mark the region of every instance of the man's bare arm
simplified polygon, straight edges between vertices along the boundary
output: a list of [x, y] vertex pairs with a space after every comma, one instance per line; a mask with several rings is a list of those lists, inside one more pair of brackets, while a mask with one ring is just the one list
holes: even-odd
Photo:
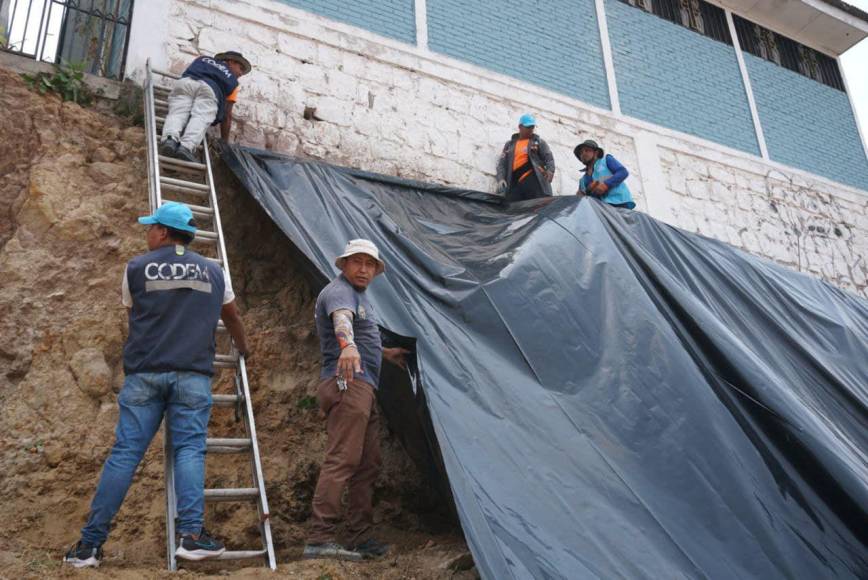
[[235, 302], [234, 300], [222, 306], [221, 313], [221, 317], [239, 352], [245, 357], [249, 355], [249, 350], [243, 325]]
[[230, 101], [226, 103], [225, 115], [223, 120], [220, 125], [221, 139], [224, 141], [228, 141], [230, 136], [231, 130], [234, 102]]

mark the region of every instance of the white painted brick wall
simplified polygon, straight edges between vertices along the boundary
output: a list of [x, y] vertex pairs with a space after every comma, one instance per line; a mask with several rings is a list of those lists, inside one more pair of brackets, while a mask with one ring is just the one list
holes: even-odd
[[[558, 169], [553, 188], [560, 195], [574, 194], [581, 170], [571, 152], [575, 144], [588, 137], [595, 138], [630, 169], [629, 185], [641, 211], [685, 229], [707, 235], [868, 296], [868, 194], [702, 140], [611, 113], [482, 69], [266, 0], [157, 0], [170, 15], [163, 55], [137, 54], [135, 29], [128, 66], [140, 76], [146, 57], [153, 56], [156, 64], [180, 72], [195, 55], [233, 49], [242, 51], [254, 65], [254, 72], [242, 79], [242, 93], [236, 108], [235, 139], [244, 144], [405, 177], [492, 191], [496, 159], [522, 113], [532, 110], [539, 119], [539, 133], [553, 149]], [[318, 121], [303, 119], [304, 107], [315, 107]], [[636, 147], [640, 133], [646, 139], [644, 147]], [[650, 171], [643, 177], [640, 165]]]

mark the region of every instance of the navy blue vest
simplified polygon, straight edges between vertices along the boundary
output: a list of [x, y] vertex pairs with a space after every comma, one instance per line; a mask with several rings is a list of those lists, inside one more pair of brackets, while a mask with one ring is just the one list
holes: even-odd
[[218, 102], [218, 111], [214, 124], [220, 123], [224, 119], [226, 98], [232, 93], [239, 84], [237, 78], [232, 73], [224, 61], [202, 56], [195, 59], [181, 76], [203, 81], [213, 89]]
[[129, 317], [129, 335], [124, 348], [124, 369], [126, 374], [149, 372], [191, 371], [212, 376], [215, 351], [215, 331], [220, 315], [225, 287], [223, 273], [218, 265], [185, 248], [181, 256], [172, 244], [134, 258], [127, 264], [127, 280], [133, 303]]

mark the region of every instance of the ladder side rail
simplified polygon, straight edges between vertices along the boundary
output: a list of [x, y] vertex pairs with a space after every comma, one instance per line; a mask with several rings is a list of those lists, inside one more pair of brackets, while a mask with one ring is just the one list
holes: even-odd
[[245, 425], [248, 435], [251, 440], [251, 457], [253, 473], [259, 493], [259, 501], [257, 505], [259, 510], [261, 534], [269, 568], [273, 570], [277, 569], [270, 523], [270, 515], [265, 488], [265, 483], [258, 443], [246, 367], [245, 357], [240, 357], [238, 369], [241, 379], [241, 384], [244, 396], [244, 403], [246, 418]]
[[174, 457], [168, 425], [164, 424], [164, 465], [166, 493], [166, 526], [167, 540], [166, 544], [167, 554], [167, 566], [170, 571], [177, 571], [177, 562], [175, 554], [176, 548], [176, 531], [175, 527], [177, 514], [177, 499], [175, 494]]
[[147, 162], [148, 166], [148, 188], [149, 204], [151, 211], [155, 211], [156, 201], [155, 184], [157, 180], [154, 171], [154, 166], [157, 161], [154, 155], [154, 145], [156, 129], [154, 122], [152, 127], [154, 106], [153, 79], [149, 67], [147, 65], [144, 89], [144, 106]]
[[[270, 516], [267, 505], [267, 500], [264, 493], [262, 493], [264, 484], [264, 474], [261, 482], [258, 473], [255, 455], [251, 452], [251, 475], [254, 481], [257, 497], [256, 505], [258, 516], [258, 525], [263, 552], [267, 565], [271, 566], [270, 553]], [[243, 424], [246, 435], [251, 442], [251, 450], [256, 449], [258, 453], [258, 441], [253, 438], [247, 413], [249, 401], [245, 401], [244, 406], [244, 419]], [[242, 377], [240, 364], [236, 369], [235, 378], [235, 384], [238, 392], [242, 394], [244, 381]], [[239, 400], [244, 400], [242, 395]], [[266, 533], [266, 525], [269, 527]]]
[[151, 68], [150, 63], [150, 59], [146, 62], [147, 76], [150, 82], [146, 92], [146, 109], [149, 152], [152, 160], [149, 170], [152, 171], [154, 194], [152, 211], [156, 211], [156, 209], [162, 205], [162, 199], [160, 178], [158, 143], [154, 103], [153, 88], [154, 84], [153, 73], [156, 70]]
[[[158, 142], [155, 110], [154, 77], [149, 58], [146, 63], [145, 102], [145, 116], [149, 185], [149, 202], [152, 213], [162, 205], [161, 197]], [[166, 504], [166, 544], [167, 566], [170, 571], [177, 571], [177, 561], [175, 556], [176, 542], [176, 527], [177, 499], [175, 495], [174, 480], [174, 455], [168, 426], [164, 423], [163, 427], [164, 437], [164, 479], [166, 490], [165, 500]]]
[[227, 278], [231, 281], [231, 274], [225, 242], [216, 191], [214, 184], [211, 159], [207, 134], [203, 142], [203, 146], [206, 169], [206, 177], [208, 184], [211, 207], [213, 211], [213, 226], [218, 238], [218, 247], [217, 245], [218, 256], [221, 260]]

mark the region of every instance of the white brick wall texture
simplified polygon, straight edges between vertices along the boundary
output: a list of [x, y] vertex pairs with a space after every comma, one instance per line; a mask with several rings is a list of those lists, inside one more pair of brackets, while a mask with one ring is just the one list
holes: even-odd
[[[160, 55], [138, 53], [134, 28], [128, 66], [139, 79], [146, 58], [151, 57], [154, 64], [180, 72], [195, 55], [232, 49], [242, 51], [254, 65], [254, 72], [243, 78], [233, 139], [252, 146], [398, 176], [491, 191], [497, 156], [525, 111], [537, 114], [539, 133], [553, 149], [558, 169], [554, 184], [556, 194], [574, 195], [581, 170], [571, 151], [579, 141], [594, 137], [632, 171], [628, 183], [640, 210], [686, 230], [713, 237], [868, 297], [868, 193], [702, 140], [608, 112], [489, 71], [316, 16], [269, 0], [158, 0], [167, 6], [167, 36]], [[315, 120], [303, 119], [305, 107], [316, 108]], [[644, 147], [637, 148], [636, 136], [645, 135]], [[651, 170], [644, 184], [640, 165]]]

